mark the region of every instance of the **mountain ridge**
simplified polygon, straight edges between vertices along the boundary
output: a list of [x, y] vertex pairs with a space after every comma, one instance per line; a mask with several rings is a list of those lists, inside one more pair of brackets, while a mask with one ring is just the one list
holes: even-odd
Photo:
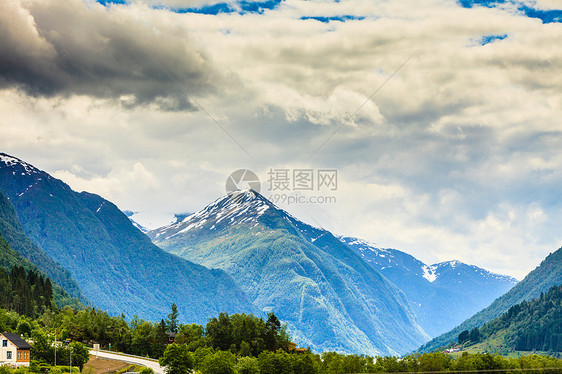
[[201, 323], [210, 317], [224, 311], [253, 313], [257, 310], [249, 303], [244, 292], [239, 289], [231, 278], [221, 270], [206, 268], [162, 251], [131, 223], [129, 219], [112, 203], [94, 194], [73, 191], [68, 185], [31, 165], [12, 156], [0, 153], [0, 188], [9, 198], [17, 213], [25, 233], [54, 260], [69, 269], [84, 293], [96, 306], [114, 314], [124, 313], [129, 317], [138, 314], [141, 318], [152, 319], [166, 315], [172, 302], [177, 304], [183, 321]]

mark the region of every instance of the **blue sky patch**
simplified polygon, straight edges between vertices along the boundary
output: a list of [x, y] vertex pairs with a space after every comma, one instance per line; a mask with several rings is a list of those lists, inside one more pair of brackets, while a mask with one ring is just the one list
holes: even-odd
[[127, 4], [127, 0], [96, 0], [98, 3], [104, 6], [110, 5], [113, 4]]
[[530, 18], [535, 18], [539, 19], [544, 23], [558, 23], [562, 22], [562, 10], [546, 10], [536, 9], [519, 1], [507, 0], [458, 0], [460, 5], [466, 8], [471, 8], [475, 6], [481, 6], [491, 8], [501, 4], [514, 4], [521, 13]]
[[479, 44], [483, 46], [494, 42], [500, 40], [506, 39], [509, 36], [506, 34], [502, 34], [504, 35], [489, 35], [481, 36], [483, 37], [479, 40]]
[[216, 15], [220, 13], [232, 13], [237, 12], [241, 14], [254, 13], [262, 14], [266, 10], [276, 9], [283, 0], [273, 0], [257, 1], [241, 0], [234, 3], [220, 3], [204, 6], [197, 8], [171, 9], [169, 10], [180, 13], [194, 13]]
[[[176, 8], [161, 6], [155, 6], [156, 9], [167, 9], [173, 12], [180, 13], [193, 13], [215, 15], [222, 13], [232, 13], [237, 12], [241, 14], [252, 13], [257, 13], [261, 14], [266, 10], [276, 9], [283, 0], [265, 0], [261, 1], [241, 0], [234, 2], [223, 2], [191, 8]], [[126, 4], [128, 0], [97, 0], [97, 2], [105, 6], [112, 4]]]
[[212, 15], [216, 15], [220, 13], [232, 13], [237, 11], [236, 9], [227, 3], [216, 3], [218, 4], [209, 5], [197, 8], [190, 8], [170, 9], [168, 10], [178, 13], [194, 13]]
[[544, 10], [536, 9], [526, 6], [521, 6], [519, 9], [525, 13], [528, 17], [541, 19], [543, 23], [558, 23], [562, 22], [562, 10]]
[[244, 0], [239, 2], [240, 8], [241, 6], [242, 11], [249, 12], [256, 12], [261, 14], [265, 10], [272, 10], [279, 6], [282, 0], [272, 0], [257, 2], [248, 1]]
[[331, 21], [338, 21], [343, 22], [351, 20], [362, 20], [366, 18], [362, 16], [360, 16], [342, 15], [344, 16], [333, 16], [329, 17], [315, 16], [306, 16], [299, 18], [302, 20], [308, 20], [310, 19], [325, 23], [329, 23]]

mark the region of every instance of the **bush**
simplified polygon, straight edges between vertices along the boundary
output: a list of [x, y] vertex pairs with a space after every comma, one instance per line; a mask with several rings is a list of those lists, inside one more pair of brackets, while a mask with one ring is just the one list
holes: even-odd
[[140, 370], [139, 374], [154, 374], [154, 370], [152, 368], [144, 367], [144, 368]]

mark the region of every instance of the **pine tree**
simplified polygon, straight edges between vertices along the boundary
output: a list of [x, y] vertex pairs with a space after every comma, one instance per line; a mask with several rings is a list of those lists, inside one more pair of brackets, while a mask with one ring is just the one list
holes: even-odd
[[179, 313], [177, 307], [177, 306], [174, 302], [171, 306], [171, 313], [168, 314], [168, 319], [166, 320], [167, 324], [167, 328], [169, 332], [177, 333], [178, 331], [178, 319]]

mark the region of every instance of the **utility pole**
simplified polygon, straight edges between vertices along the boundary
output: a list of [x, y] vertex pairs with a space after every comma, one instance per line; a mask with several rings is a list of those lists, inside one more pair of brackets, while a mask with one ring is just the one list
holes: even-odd
[[72, 347], [69, 347], [70, 359], [70, 374], [72, 374]]
[[55, 336], [54, 343], [55, 347], [54, 354], [54, 365], [56, 368], [56, 357], [57, 341], [57, 330], [55, 326]]

